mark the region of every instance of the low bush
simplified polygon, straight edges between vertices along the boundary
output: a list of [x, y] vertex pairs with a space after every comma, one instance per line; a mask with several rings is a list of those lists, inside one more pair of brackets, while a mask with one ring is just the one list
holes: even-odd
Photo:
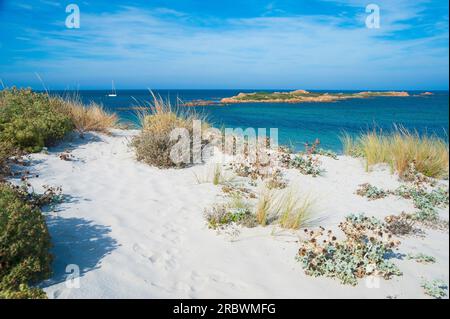
[[[170, 102], [154, 97], [154, 101], [146, 113], [140, 114], [142, 130], [140, 134], [133, 139], [132, 144], [136, 151], [137, 159], [147, 164], [161, 168], [180, 167], [185, 167], [189, 163], [175, 163], [171, 157], [171, 152], [177, 141], [171, 140], [170, 136], [172, 131], [177, 128], [187, 130], [190, 140], [191, 151], [192, 149], [193, 121], [202, 119], [194, 113], [187, 113], [172, 109]], [[203, 119], [202, 124], [202, 129], [206, 128], [208, 125]], [[192, 152], [190, 152], [189, 159], [192, 160]]]
[[16, 153], [15, 149], [12, 145], [11, 143], [4, 141], [0, 141], [0, 183], [1, 181], [3, 176], [7, 175], [10, 171], [9, 162], [10, 157], [11, 157], [17, 154]]
[[357, 195], [368, 198], [370, 200], [374, 200], [383, 198], [389, 195], [389, 192], [387, 192], [368, 183], [365, 183], [360, 185], [356, 192]]
[[319, 158], [310, 154], [304, 155], [300, 154], [296, 154], [292, 159], [289, 165], [289, 166], [298, 170], [303, 174], [306, 175], [312, 175], [313, 177], [317, 177], [323, 173], [323, 169], [321, 168], [321, 164]]
[[299, 262], [301, 262], [306, 274], [313, 276], [325, 276], [339, 279], [342, 283], [347, 284], [356, 285], [358, 278], [362, 278], [370, 275], [377, 275], [388, 279], [395, 275], [402, 275], [398, 267], [386, 259], [387, 255], [392, 253], [392, 249], [398, 246], [399, 242], [394, 241], [382, 222], [374, 218], [370, 218], [363, 215], [350, 215], [339, 226], [346, 237], [342, 240], [338, 240], [331, 230], [325, 232], [324, 227], [317, 230], [311, 230], [305, 229], [306, 239], [301, 244], [297, 258]]
[[212, 206], [212, 207], [205, 210], [205, 217], [208, 223], [208, 226], [213, 229], [217, 229], [225, 227], [231, 224], [236, 224], [241, 225], [247, 227], [252, 227], [256, 226], [256, 222], [255, 217], [252, 213], [251, 206], [240, 197], [233, 197], [229, 202]]
[[374, 130], [370, 132], [361, 134], [358, 138], [354, 138], [345, 133], [341, 138], [343, 145], [345, 154], [353, 156], [362, 156], [366, 159], [367, 169], [371, 166], [378, 163], [388, 163], [393, 170], [397, 171], [400, 177], [404, 178], [412, 162], [415, 164], [415, 169], [426, 176], [436, 178], [444, 178], [448, 177], [449, 169], [449, 142], [435, 136], [421, 136], [416, 132], [411, 132], [404, 128], [397, 128], [394, 132], [387, 134]]
[[73, 129], [73, 124], [69, 116], [64, 113], [61, 108], [61, 104], [58, 100], [50, 98], [47, 94], [33, 92], [28, 89], [19, 89], [14, 88], [0, 91], [0, 142], [7, 143], [22, 150], [30, 152], [38, 152], [45, 146], [51, 145], [64, 137], [69, 132]]
[[396, 195], [402, 197], [406, 199], [412, 199], [414, 206], [419, 210], [414, 214], [415, 218], [419, 221], [429, 221], [433, 222], [438, 221], [439, 215], [436, 208], [443, 208], [448, 207], [449, 203], [449, 189], [439, 188], [434, 189], [430, 192], [427, 192], [425, 189], [416, 187], [407, 187], [409, 186], [401, 186], [393, 192]]
[[422, 288], [424, 288], [424, 290], [425, 294], [430, 296], [436, 299], [441, 299], [447, 297], [448, 286], [444, 281], [440, 280], [435, 280], [431, 281], [426, 281], [422, 283]]
[[406, 235], [415, 234], [420, 231], [413, 226], [417, 223], [414, 215], [408, 214], [403, 212], [399, 215], [390, 215], [385, 217], [385, 221], [387, 230], [391, 233], [398, 236], [402, 236]]
[[51, 265], [52, 257], [49, 252], [50, 246], [50, 238], [44, 217], [38, 207], [34, 207], [23, 200], [14, 188], [6, 184], [0, 184], [0, 298], [41, 298], [45, 297], [45, 293], [41, 290], [36, 288], [31, 288], [27, 285], [35, 283], [48, 277], [51, 273]]

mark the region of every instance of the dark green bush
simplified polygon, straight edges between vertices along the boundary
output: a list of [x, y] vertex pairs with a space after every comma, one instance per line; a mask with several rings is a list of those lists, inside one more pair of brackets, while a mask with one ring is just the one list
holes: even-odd
[[0, 140], [0, 181], [2, 180], [2, 176], [8, 174], [10, 169], [9, 170], [8, 159], [15, 154], [15, 152], [14, 148], [10, 143], [6, 142], [1, 142]]
[[22, 150], [30, 152], [38, 152], [45, 146], [50, 145], [63, 138], [69, 132], [73, 129], [73, 124], [69, 116], [63, 113], [61, 102], [57, 99], [53, 99], [46, 94], [33, 92], [29, 89], [19, 89], [13, 88], [0, 91], [0, 142], [7, 142]]
[[0, 184], [0, 298], [38, 298], [45, 297], [45, 293], [41, 289], [27, 287], [32, 284], [49, 277], [51, 273], [51, 265], [52, 257], [49, 252], [51, 246], [50, 238], [44, 217], [39, 208], [33, 207], [29, 204], [23, 201], [19, 194], [10, 186], [6, 184]]

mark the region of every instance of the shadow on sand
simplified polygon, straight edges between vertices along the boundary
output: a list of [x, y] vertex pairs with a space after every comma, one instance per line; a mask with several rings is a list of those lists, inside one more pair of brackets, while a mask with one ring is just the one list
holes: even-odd
[[49, 279], [43, 282], [40, 286], [44, 288], [59, 283], [64, 282], [70, 274], [69, 269], [66, 273], [66, 267], [69, 265], [75, 265], [79, 267], [80, 277], [90, 271], [100, 267], [101, 260], [119, 246], [116, 240], [110, 237], [109, 234], [111, 232], [110, 227], [102, 226], [81, 218], [68, 218], [47, 216], [47, 224], [53, 243], [52, 253], [54, 257], [53, 266], [53, 276]]

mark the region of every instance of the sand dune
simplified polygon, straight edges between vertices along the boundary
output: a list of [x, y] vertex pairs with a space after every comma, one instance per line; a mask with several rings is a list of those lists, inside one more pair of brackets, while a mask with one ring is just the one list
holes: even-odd
[[[338, 280], [308, 277], [295, 259], [298, 248], [298, 233], [280, 230], [272, 227], [248, 229], [242, 229], [236, 238], [225, 233], [219, 234], [208, 228], [203, 216], [204, 208], [221, 198], [220, 187], [209, 184], [198, 184], [194, 175], [204, 169], [204, 165], [178, 170], [161, 170], [136, 162], [128, 143], [134, 131], [114, 130], [113, 135], [87, 134], [84, 140], [77, 138], [45, 153], [31, 155], [31, 170], [39, 172], [39, 177], [29, 180], [38, 192], [42, 185], [62, 185], [66, 200], [55, 211], [47, 212], [47, 218], [54, 245], [53, 252], [56, 257], [53, 278], [41, 284], [50, 298], [328, 298], [426, 298], [420, 285], [423, 279], [441, 279], [448, 282], [449, 256], [449, 233], [425, 228], [426, 237], [403, 237], [398, 253], [420, 252], [435, 256], [437, 263], [429, 265], [419, 264], [411, 260], [394, 259], [404, 274], [387, 281], [382, 279], [376, 284], [363, 280], [355, 287], [343, 285]], [[322, 158], [326, 172], [324, 176], [315, 178], [302, 175], [292, 169], [285, 173], [291, 183], [308, 192], [316, 199], [316, 212], [322, 226], [334, 228], [347, 214], [361, 212], [379, 217], [413, 210], [412, 202], [392, 197], [370, 202], [354, 193], [359, 184], [369, 182], [380, 187], [392, 188], [399, 185], [398, 179], [382, 166], [367, 174], [361, 160], [342, 156], [337, 160]], [[66, 266], [74, 263], [81, 269], [80, 288], [71, 288], [66, 285]], [[72, 149], [73, 161], [60, 160], [59, 153], [68, 148]], [[442, 217], [448, 220], [448, 211], [440, 210]]]

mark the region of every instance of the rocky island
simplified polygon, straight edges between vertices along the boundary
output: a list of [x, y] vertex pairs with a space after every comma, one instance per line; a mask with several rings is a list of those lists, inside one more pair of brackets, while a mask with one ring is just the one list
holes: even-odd
[[398, 97], [405, 97], [410, 96], [408, 92], [387, 91], [385, 92], [372, 92], [368, 91], [355, 93], [327, 93], [311, 92], [303, 90], [297, 90], [289, 92], [266, 92], [240, 93], [235, 96], [221, 99], [221, 104], [241, 103], [294, 103], [317, 102], [332, 102], [340, 100], [355, 98], [382, 97], [380, 96], [391, 97], [395, 96]]
[[290, 103], [295, 104], [313, 102], [334, 102], [340, 100], [359, 98], [380, 97], [407, 97], [411, 95], [407, 92], [403, 91], [367, 91], [355, 93], [335, 93], [311, 92], [304, 90], [293, 90], [295, 91], [283, 92], [264, 92], [240, 93], [235, 96], [224, 98], [218, 101], [206, 100], [195, 100], [184, 103], [185, 106], [199, 106], [220, 105], [244, 103]]

